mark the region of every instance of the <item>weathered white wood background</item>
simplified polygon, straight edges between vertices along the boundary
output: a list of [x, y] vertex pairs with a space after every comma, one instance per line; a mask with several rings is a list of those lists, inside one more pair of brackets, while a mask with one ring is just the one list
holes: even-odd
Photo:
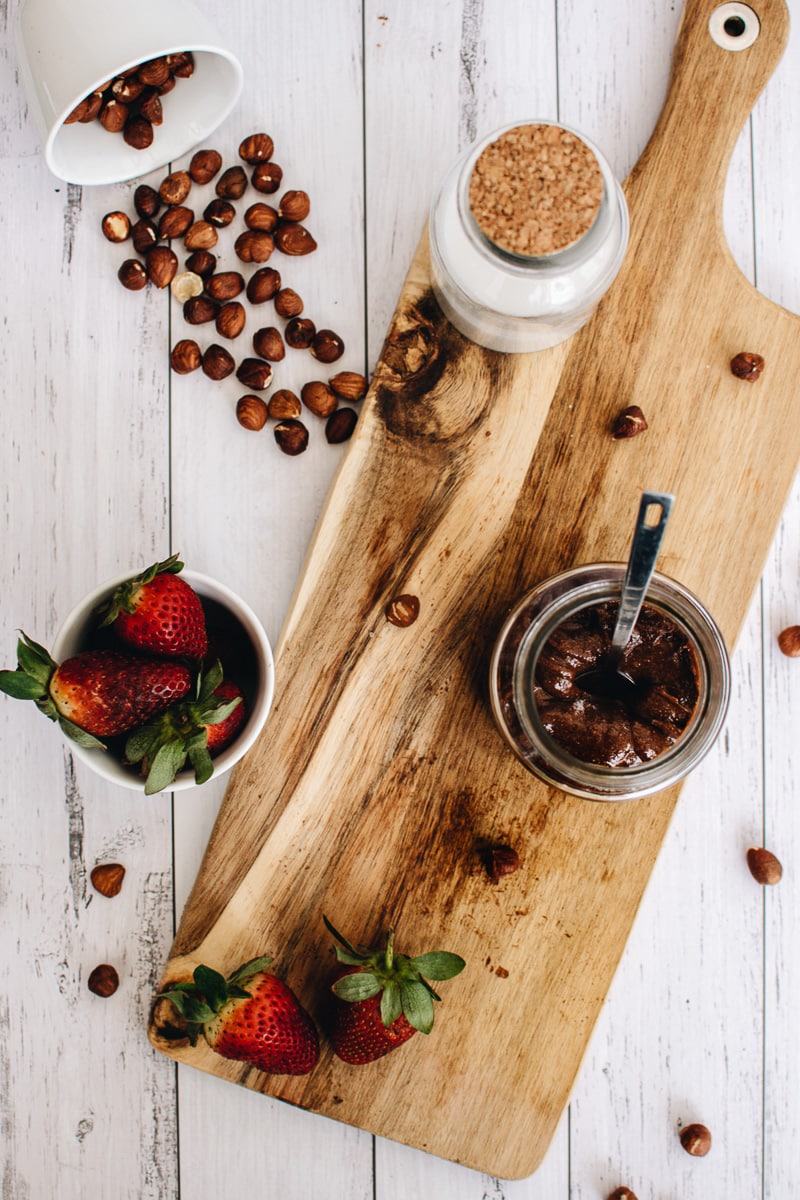
[[[541, 1169], [526, 1181], [499, 1181], [275, 1102], [158, 1056], [144, 1036], [148, 1004], [223, 791], [221, 779], [190, 793], [146, 799], [101, 783], [74, 758], [32, 707], [0, 699], [0, 889], [2, 953], [0, 1108], [3, 1200], [209, 1198], [245, 1190], [296, 1200], [403, 1200], [410, 1195], [449, 1200], [595, 1200], [623, 1182], [652, 1200], [789, 1199], [800, 1186], [800, 939], [798, 794], [800, 665], [776, 652], [775, 633], [800, 619], [800, 491], [790, 500], [734, 658], [735, 694], [724, 738], [686, 788], [564, 1118]], [[48, 642], [73, 604], [98, 581], [177, 548], [193, 568], [219, 577], [248, 598], [275, 639], [341, 450], [326, 446], [319, 425], [304, 457], [284, 458], [268, 433], [245, 434], [233, 419], [237, 387], [169, 375], [167, 351], [185, 327], [164, 293], [126, 294], [114, 279], [123, 254], [99, 235], [101, 214], [130, 204], [132, 185], [86, 189], [61, 184], [48, 173], [19, 86], [12, 28], [18, 0], [1, 3], [3, 276], [0, 351], [2, 498], [0, 648], [11, 666], [17, 626]], [[247, 73], [241, 105], [211, 140], [232, 163], [241, 136], [263, 127], [272, 134], [287, 183], [310, 191], [318, 254], [283, 268], [317, 322], [337, 328], [348, 345], [341, 367], [371, 370], [444, 165], [474, 136], [512, 118], [558, 116], [595, 139], [624, 177], [643, 148], [663, 101], [680, 4], [647, 0], [374, 0], [237, 0], [225, 6], [199, 1], [222, 21]], [[800, 157], [800, 29], [739, 140], [726, 193], [725, 224], [735, 258], [763, 293], [800, 311]], [[786, 864], [780, 887], [761, 890], [748, 874], [744, 854], [750, 844], [769, 844]], [[111, 902], [92, 892], [88, 871], [110, 857], [128, 867], [122, 894]], [[710, 1125], [715, 1145], [704, 1161], [685, 1156], [675, 1130], [692, 1119]], [[122, 987], [106, 1002], [87, 992], [88, 971], [101, 960], [117, 964]], [[279, 380], [296, 388], [314, 374], [306, 356], [290, 353]]]

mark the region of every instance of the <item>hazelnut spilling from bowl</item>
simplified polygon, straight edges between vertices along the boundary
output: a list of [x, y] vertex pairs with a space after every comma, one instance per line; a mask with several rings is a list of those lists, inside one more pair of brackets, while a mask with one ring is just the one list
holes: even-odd
[[181, 79], [190, 77], [194, 71], [194, 58], [190, 51], [163, 55], [139, 64], [110, 79], [102, 86], [82, 100], [65, 119], [64, 124], [98, 122], [108, 132], [121, 134], [128, 145], [137, 150], [147, 149], [154, 141], [154, 129], [163, 123], [164, 117], [162, 100]]
[[17, 670], [0, 671], [0, 690], [15, 698], [32, 700], [43, 714], [58, 724], [80, 757], [106, 778], [151, 793], [205, 783], [216, 769], [227, 770], [249, 747], [267, 716], [273, 692], [273, 660], [267, 638], [251, 610], [231, 592], [208, 578], [183, 572], [183, 565], [175, 554], [143, 572], [110, 582], [90, 595], [73, 611], [56, 639], [52, 653], [23, 633], [17, 645]]

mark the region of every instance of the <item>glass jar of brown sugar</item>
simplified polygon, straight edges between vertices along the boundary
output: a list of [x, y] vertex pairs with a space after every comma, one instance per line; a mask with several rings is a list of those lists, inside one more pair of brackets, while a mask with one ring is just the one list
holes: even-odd
[[432, 280], [436, 297], [449, 321], [470, 340], [488, 348], [508, 352], [526, 352], [547, 348], [569, 337], [587, 321], [618, 273], [627, 246], [629, 227], [625, 198], [603, 154], [580, 134], [559, 123], [531, 121], [499, 128], [469, 148], [452, 166], [433, 204], [429, 222]]
[[670, 787], [695, 767], [711, 747], [724, 723], [730, 691], [730, 662], [720, 630], [700, 601], [679, 583], [658, 573], [653, 575], [641, 613], [621, 665], [632, 685], [620, 692], [583, 688], [582, 674], [601, 664], [610, 642], [626, 564], [600, 563], [577, 567], [547, 579], [519, 602], [506, 620], [495, 645], [490, 668], [490, 696], [495, 719], [502, 734], [526, 767], [547, 783], [580, 797], [602, 800], [634, 799]]

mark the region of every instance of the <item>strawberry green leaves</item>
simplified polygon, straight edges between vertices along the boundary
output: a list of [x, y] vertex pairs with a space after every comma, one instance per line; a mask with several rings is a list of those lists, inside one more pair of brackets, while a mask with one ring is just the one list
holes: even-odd
[[242, 965], [228, 979], [214, 969], [202, 964], [194, 970], [192, 980], [173, 984], [167, 991], [159, 994], [158, 999], [168, 999], [187, 1022], [187, 1031], [192, 1045], [196, 1044], [198, 1034], [204, 1025], [213, 1019], [223, 1006], [233, 999], [250, 999], [250, 993], [242, 985], [268, 967], [273, 960], [268, 956], [261, 956]]

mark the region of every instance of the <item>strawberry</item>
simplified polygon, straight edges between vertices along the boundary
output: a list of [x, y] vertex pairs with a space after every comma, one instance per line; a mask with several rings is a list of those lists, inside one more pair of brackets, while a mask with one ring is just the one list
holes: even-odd
[[221, 664], [217, 663], [206, 672], [198, 674], [193, 696], [171, 706], [129, 736], [125, 746], [125, 762], [142, 763], [142, 772], [146, 775], [145, 794], [152, 794], [170, 786], [188, 758], [195, 770], [195, 781], [199, 784], [206, 782], [213, 773], [212, 756], [220, 752], [233, 738], [245, 720], [246, 710], [241, 691], [232, 681], [223, 680]]
[[81, 652], [57, 665], [45, 649], [22, 633], [17, 646], [18, 670], [0, 671], [0, 690], [16, 698], [33, 700], [43, 714], [60, 725], [65, 734], [83, 746], [102, 747], [101, 738], [128, 732], [187, 694], [191, 686], [191, 674], [182, 664], [105, 649]]
[[226, 979], [217, 971], [203, 965], [196, 967], [191, 982], [174, 984], [158, 997], [170, 1000], [185, 1020], [190, 1041], [194, 1046], [200, 1032], [210, 1047], [223, 1057], [248, 1063], [267, 1073], [300, 1075], [309, 1073], [317, 1063], [319, 1055], [318, 1033], [313, 1021], [289, 987], [266, 970], [273, 959], [261, 957], [245, 963]]
[[168, 657], [204, 658], [207, 648], [205, 618], [200, 599], [190, 585], [178, 576], [184, 564], [174, 555], [163, 562], [154, 564], [145, 571], [120, 585], [106, 604], [101, 607], [102, 626], [112, 626], [115, 633], [127, 646], [147, 653]]
[[394, 952], [394, 932], [389, 930], [385, 949], [378, 951], [356, 949], [337, 932], [327, 918], [323, 917], [326, 926], [341, 945], [334, 946], [339, 964], [332, 987], [329, 1034], [335, 1052], [346, 1063], [361, 1065], [375, 1061], [406, 1042], [417, 1032], [430, 1033], [434, 1020], [434, 1001], [441, 1000], [423, 974], [435, 980], [447, 980], [459, 974], [466, 964], [460, 956], [448, 952], [434, 951], [413, 958]]

